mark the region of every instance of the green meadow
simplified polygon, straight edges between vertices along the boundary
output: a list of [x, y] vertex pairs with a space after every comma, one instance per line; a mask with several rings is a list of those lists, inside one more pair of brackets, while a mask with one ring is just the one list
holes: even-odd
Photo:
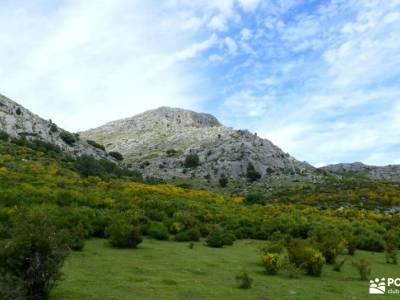
[[[365, 299], [400, 299], [400, 296], [380, 295], [368, 295], [368, 282], [360, 280], [357, 272], [348, 261], [343, 267], [341, 272], [334, 272], [331, 265], [325, 265], [321, 277], [311, 277], [305, 275], [292, 279], [282, 270], [276, 275], [267, 275], [260, 263], [260, 248], [266, 242], [250, 240], [237, 240], [233, 246], [221, 248], [204, 247], [203, 242], [195, 242], [192, 250], [187, 243], [146, 239], [135, 249], [116, 249], [111, 247], [105, 239], [92, 239], [87, 242], [83, 252], [74, 252], [67, 260], [63, 269], [64, 279], [51, 293], [51, 300], [84, 299], [116, 299], [120, 300], [127, 299], [175, 299], [189, 300], [206, 299], [228, 299], [232, 300], [255, 299], [302, 299], [306, 300]], [[380, 277], [399, 277], [399, 267], [387, 264], [383, 254], [363, 251], [357, 251], [353, 259], [366, 258], [371, 263], [372, 271], [371, 278]], [[245, 290], [238, 288], [235, 277], [242, 269], [246, 270], [253, 280], [253, 288]]]

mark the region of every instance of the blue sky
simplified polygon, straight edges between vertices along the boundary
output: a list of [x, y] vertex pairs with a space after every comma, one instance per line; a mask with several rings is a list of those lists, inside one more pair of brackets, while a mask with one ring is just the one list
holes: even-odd
[[101, 125], [112, 120], [130, 116], [162, 105], [186, 108], [213, 113], [226, 125], [236, 128], [247, 128], [270, 140], [297, 158], [318, 165], [340, 162], [362, 161], [366, 163], [379, 165], [400, 163], [400, 0], [334, 0], [330, 1], [296, 0], [140, 0], [58, 0], [1, 0], [0, 8], [0, 93], [12, 98], [41, 116], [52, 119], [61, 126], [72, 131], [82, 130]]

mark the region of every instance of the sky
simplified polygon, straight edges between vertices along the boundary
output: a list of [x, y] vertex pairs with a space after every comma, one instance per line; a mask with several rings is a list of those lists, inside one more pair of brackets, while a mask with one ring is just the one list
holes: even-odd
[[35, 113], [70, 131], [78, 131], [96, 127], [113, 120], [132, 116], [143, 111], [161, 106], [179, 107], [214, 114], [223, 124], [235, 128], [246, 128], [271, 141], [298, 159], [319, 166], [332, 163], [360, 161], [375, 165], [400, 164], [400, 0], [157, 0], [0, 0], [0, 93], [18, 102]]

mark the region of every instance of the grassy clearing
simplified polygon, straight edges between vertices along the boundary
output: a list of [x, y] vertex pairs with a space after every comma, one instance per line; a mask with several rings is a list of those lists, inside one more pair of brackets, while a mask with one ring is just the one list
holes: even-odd
[[[164, 242], [147, 239], [134, 250], [112, 249], [105, 240], [95, 239], [87, 242], [84, 252], [74, 252], [67, 262], [63, 270], [66, 278], [52, 292], [51, 300], [82, 299], [144, 299], [180, 299], [184, 300], [211, 299], [305, 299], [309, 300], [314, 299], [373, 299], [380, 296], [368, 296], [368, 282], [359, 281], [357, 272], [348, 264], [344, 266], [341, 273], [332, 271], [332, 266], [325, 266], [321, 278], [302, 276], [297, 279], [290, 279], [282, 272], [276, 276], [265, 275], [263, 269], [259, 264], [259, 248], [263, 242], [248, 240], [237, 241], [234, 246], [218, 249], [205, 247], [202, 242], [195, 243], [194, 249], [189, 249], [188, 243]], [[398, 266], [386, 264], [383, 254], [372, 253], [359, 251], [354, 258], [367, 258], [372, 263], [372, 277], [399, 277]], [[254, 280], [251, 290], [241, 290], [236, 287], [235, 276], [244, 267]], [[400, 299], [400, 296], [383, 295], [382, 299]]]

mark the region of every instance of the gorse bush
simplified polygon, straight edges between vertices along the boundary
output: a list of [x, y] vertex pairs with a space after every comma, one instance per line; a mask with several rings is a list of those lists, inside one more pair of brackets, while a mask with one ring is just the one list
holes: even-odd
[[316, 246], [322, 253], [324, 255], [325, 259], [328, 264], [332, 264], [335, 262], [337, 255], [343, 252], [346, 246], [346, 241], [340, 230], [328, 224], [317, 224], [311, 233], [311, 238], [313, 242]]
[[127, 220], [123, 218], [120, 218], [113, 221], [106, 229], [106, 235], [110, 241], [111, 245], [118, 248], [136, 248], [142, 241], [141, 233], [140, 232], [140, 228], [133, 225]]
[[322, 271], [323, 266], [325, 263], [325, 259], [322, 253], [318, 249], [314, 247], [307, 241], [300, 240], [292, 241], [288, 247], [288, 253], [289, 261], [299, 267], [305, 270], [308, 275], [315, 276], [320, 276]]
[[78, 223], [75, 227], [71, 229], [70, 236], [70, 248], [75, 251], [82, 251], [85, 245], [85, 229], [82, 223]]
[[275, 275], [282, 266], [282, 261], [279, 253], [275, 253], [265, 252], [267, 253], [262, 253], [261, 258], [262, 263], [266, 270], [267, 274], [271, 275]]
[[68, 234], [56, 229], [48, 215], [41, 211], [30, 211], [20, 210], [14, 217], [10, 238], [2, 241], [0, 245], [0, 268], [3, 280], [2, 285], [12, 285], [12, 288], [17, 287], [20, 292], [24, 294], [24, 299], [38, 300], [47, 298], [50, 291], [60, 278], [61, 274], [60, 270], [69, 252]]

